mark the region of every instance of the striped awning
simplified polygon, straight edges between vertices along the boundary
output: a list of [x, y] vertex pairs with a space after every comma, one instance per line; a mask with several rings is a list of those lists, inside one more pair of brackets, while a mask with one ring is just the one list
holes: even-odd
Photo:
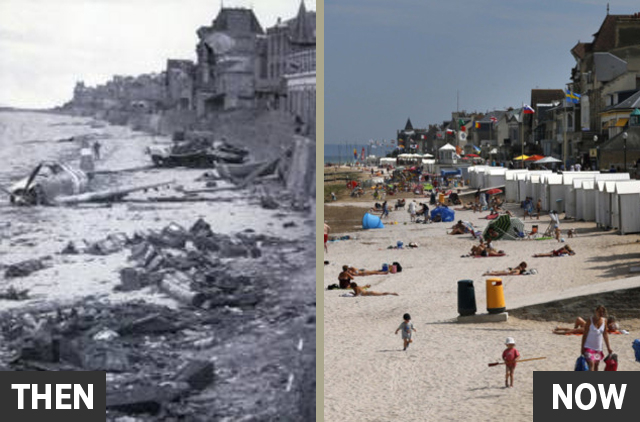
[[629, 119], [630, 118], [622, 118], [618, 119], [615, 125], [617, 127], [624, 127], [627, 123]]

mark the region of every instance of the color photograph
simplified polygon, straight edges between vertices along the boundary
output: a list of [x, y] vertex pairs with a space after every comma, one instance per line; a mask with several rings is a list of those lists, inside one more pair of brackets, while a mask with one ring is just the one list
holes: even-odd
[[640, 371], [640, 216], [640, 9], [634, 1], [542, 1], [538, 2], [327, 0], [324, 6], [325, 31], [324, 82], [324, 278], [324, 420], [328, 422], [532, 420], [540, 383], [534, 389], [534, 373], [541, 371]]

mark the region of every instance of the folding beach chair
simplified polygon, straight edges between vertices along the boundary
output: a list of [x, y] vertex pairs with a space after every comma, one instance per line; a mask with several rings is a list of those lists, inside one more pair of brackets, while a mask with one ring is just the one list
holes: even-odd
[[555, 226], [557, 223], [553, 220], [551, 220], [548, 226], [543, 235], [543, 237], [554, 237], [555, 235]]

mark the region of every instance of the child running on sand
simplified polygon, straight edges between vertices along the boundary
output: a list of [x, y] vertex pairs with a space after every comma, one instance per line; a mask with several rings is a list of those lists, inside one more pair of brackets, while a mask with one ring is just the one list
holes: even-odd
[[515, 341], [512, 337], [508, 337], [505, 343], [507, 347], [503, 352], [502, 357], [505, 363], [506, 368], [505, 381], [505, 388], [513, 387], [514, 372], [516, 367], [517, 361], [520, 357], [520, 353], [518, 351], [515, 347]]
[[406, 351], [412, 341], [412, 332], [418, 332], [412, 325], [411, 320], [410, 314], [406, 313], [403, 316], [404, 321], [399, 326], [395, 333], [397, 336], [398, 331], [402, 331], [402, 337], [404, 345], [403, 351]]

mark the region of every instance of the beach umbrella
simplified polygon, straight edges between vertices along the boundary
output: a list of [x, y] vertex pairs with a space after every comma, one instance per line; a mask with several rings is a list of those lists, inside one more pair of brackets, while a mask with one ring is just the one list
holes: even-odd
[[524, 160], [527, 161], [534, 161], [532, 162], [538, 161], [546, 157], [542, 156], [543, 155], [533, 155], [528, 158]]
[[[489, 223], [483, 232], [483, 236], [485, 240], [497, 240], [501, 238], [511, 229], [511, 224], [510, 217], [505, 213]], [[492, 233], [492, 235], [489, 234]]]
[[472, 154], [466, 154], [466, 157], [471, 157], [475, 158], [479, 157], [479, 155], [471, 153]]
[[526, 155], [522, 155], [514, 158], [513, 159], [514, 161], [525, 160], [530, 157]]
[[493, 195], [497, 194], [502, 193], [502, 190], [497, 188], [493, 188], [495, 189], [490, 189], [485, 192], [489, 195]]
[[535, 164], [539, 164], [556, 163], [562, 162], [562, 161], [558, 159], [551, 156], [549, 156], [535, 162]]

